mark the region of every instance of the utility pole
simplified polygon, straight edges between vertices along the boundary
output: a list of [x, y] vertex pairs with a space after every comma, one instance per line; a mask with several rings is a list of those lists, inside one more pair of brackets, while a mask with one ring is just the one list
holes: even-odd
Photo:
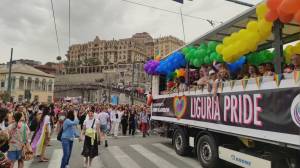
[[131, 86], [132, 84], [131, 93], [131, 105], [135, 104], [134, 103], [134, 97], [133, 99], [134, 91], [134, 75], [135, 71], [134, 73], [135, 65], [135, 60], [132, 65], [132, 82]]
[[12, 62], [13, 52], [13, 48], [11, 48], [11, 53], [9, 65], [9, 71], [8, 82], [8, 86], [7, 91], [9, 95], [9, 99], [11, 96], [11, 76]]

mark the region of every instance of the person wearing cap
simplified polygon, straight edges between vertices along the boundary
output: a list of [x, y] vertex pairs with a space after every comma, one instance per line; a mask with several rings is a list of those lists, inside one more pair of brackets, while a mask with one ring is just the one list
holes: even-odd
[[291, 59], [292, 64], [293, 64], [295, 72], [296, 71], [300, 71], [300, 55], [298, 54], [294, 54]]
[[209, 77], [208, 88], [208, 92], [216, 91], [217, 88], [214, 86], [217, 86], [216, 83], [218, 79], [217, 80], [217, 75], [215, 71], [216, 70], [210, 70], [209, 73]]

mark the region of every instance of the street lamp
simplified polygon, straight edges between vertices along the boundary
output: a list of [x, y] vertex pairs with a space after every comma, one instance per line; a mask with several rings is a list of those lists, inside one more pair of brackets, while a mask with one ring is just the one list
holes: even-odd
[[57, 56], [56, 59], [57, 60], [59, 64], [58, 65], [58, 72], [59, 70], [58, 74], [60, 74], [60, 66], [62, 58], [61, 56]]

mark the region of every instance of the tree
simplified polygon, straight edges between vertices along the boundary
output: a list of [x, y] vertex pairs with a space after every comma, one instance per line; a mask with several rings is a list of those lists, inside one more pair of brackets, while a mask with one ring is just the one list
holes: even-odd
[[101, 61], [97, 58], [95, 61], [95, 65], [100, 65], [101, 63]]
[[70, 66], [70, 62], [66, 60], [66, 61], [63, 62], [63, 64], [67, 67], [68, 67]]
[[85, 57], [84, 61], [83, 61], [85, 66], [88, 66], [88, 62], [89, 63], [87, 58]]
[[82, 65], [82, 61], [78, 59], [76, 63], [78, 67], [79, 66]]
[[2, 102], [9, 102], [10, 100], [10, 98], [8, 92], [4, 91], [6, 92], [0, 93], [0, 99], [4, 101]]

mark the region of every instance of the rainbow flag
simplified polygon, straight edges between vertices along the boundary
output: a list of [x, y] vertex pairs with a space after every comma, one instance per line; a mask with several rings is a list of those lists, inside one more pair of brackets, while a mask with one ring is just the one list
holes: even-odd
[[260, 89], [262, 81], [263, 78], [261, 77], [256, 77], [256, 83], [258, 88]]
[[300, 71], [294, 71], [294, 76], [293, 74], [294, 78], [295, 83], [299, 81], [300, 77]]
[[243, 79], [242, 78], [241, 83], [242, 84], [244, 91], [245, 89], [246, 88], [248, 83], [248, 79]]
[[275, 83], [276, 81], [276, 86], [279, 87], [280, 83], [283, 78], [283, 75], [281, 74], [275, 74], [274, 77]]

